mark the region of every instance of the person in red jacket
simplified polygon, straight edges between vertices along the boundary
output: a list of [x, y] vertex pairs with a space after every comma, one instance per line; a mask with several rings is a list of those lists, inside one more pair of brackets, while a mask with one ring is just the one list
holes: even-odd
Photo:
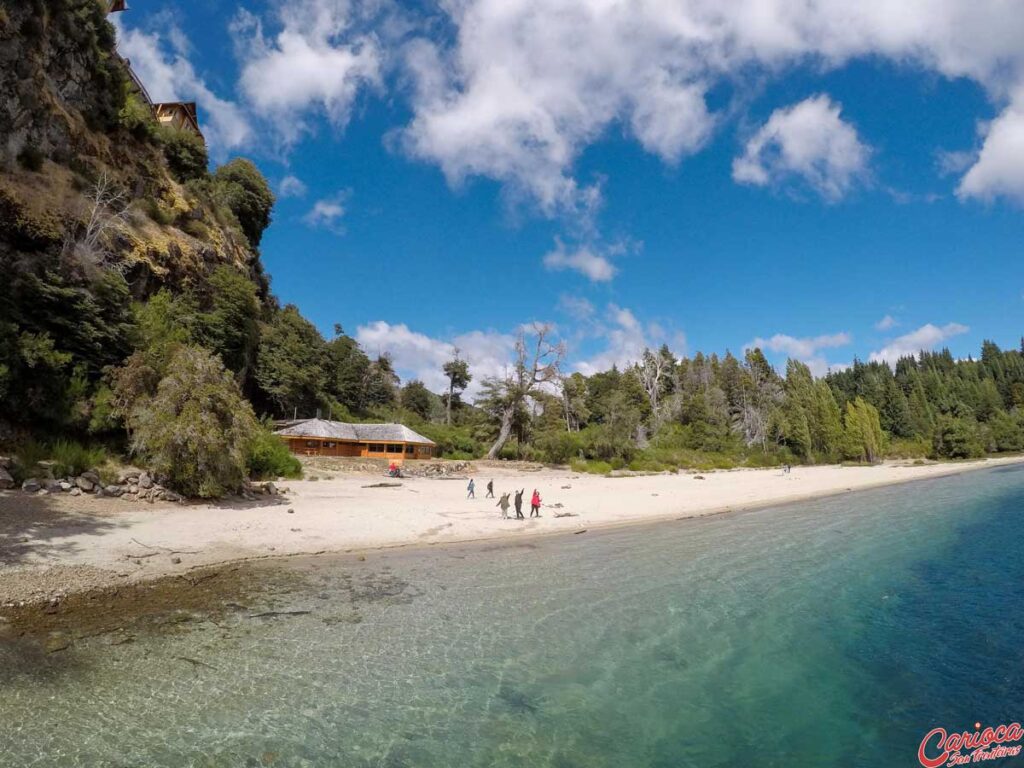
[[542, 504], [541, 497], [537, 489], [534, 489], [531, 500], [531, 518], [535, 516], [540, 518], [540, 508]]

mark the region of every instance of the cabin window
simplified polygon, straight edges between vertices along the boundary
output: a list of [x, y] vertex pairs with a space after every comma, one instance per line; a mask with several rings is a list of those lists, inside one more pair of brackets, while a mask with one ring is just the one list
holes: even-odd
[[388, 453], [402, 453], [403, 449], [402, 445], [398, 444], [388, 444]]
[[337, 444], [335, 443], [337, 442], [329, 441], [324, 445], [328, 448], [335, 448]]
[[405, 452], [408, 455], [414, 455], [415, 451], [415, 446], [411, 445], [406, 445]]
[[313, 440], [307, 440], [304, 445], [308, 448], [316, 448], [317, 446], [317, 442]]
[[386, 453], [386, 446], [382, 444], [369, 444], [369, 453]]

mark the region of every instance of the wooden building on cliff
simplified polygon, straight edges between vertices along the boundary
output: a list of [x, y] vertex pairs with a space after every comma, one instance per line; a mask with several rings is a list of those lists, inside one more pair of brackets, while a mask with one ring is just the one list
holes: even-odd
[[274, 432], [286, 441], [292, 452], [299, 455], [382, 458], [394, 461], [428, 459], [436, 455], [436, 444], [427, 438], [400, 424], [358, 424], [316, 419], [310, 419], [296, 422]]
[[199, 126], [197, 110], [195, 102], [168, 102], [153, 104], [154, 114], [157, 122], [162, 125], [168, 125], [176, 129], [189, 131], [204, 139]]

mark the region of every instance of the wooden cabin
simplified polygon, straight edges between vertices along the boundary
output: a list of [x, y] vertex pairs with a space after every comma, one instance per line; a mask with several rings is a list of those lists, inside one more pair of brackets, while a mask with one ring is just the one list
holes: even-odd
[[394, 461], [429, 459], [436, 455], [436, 444], [401, 424], [354, 424], [318, 419], [309, 419], [292, 423], [276, 432], [288, 445], [290, 450], [297, 455], [378, 458]]
[[168, 125], [177, 129], [191, 131], [200, 137], [204, 138], [199, 126], [196, 106], [195, 102], [169, 102], [167, 103], [157, 103], [153, 105], [155, 118], [162, 125]]

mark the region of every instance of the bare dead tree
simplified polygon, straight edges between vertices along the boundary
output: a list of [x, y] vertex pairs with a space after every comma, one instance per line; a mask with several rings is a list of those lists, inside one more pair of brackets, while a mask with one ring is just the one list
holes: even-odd
[[85, 195], [86, 215], [84, 228], [70, 233], [64, 242], [64, 256], [73, 258], [86, 269], [123, 269], [123, 265], [116, 265], [113, 252], [109, 246], [110, 235], [126, 224], [130, 200], [128, 193], [104, 171]]
[[641, 361], [637, 366], [639, 378], [648, 398], [653, 416], [655, 429], [662, 423], [661, 392], [667, 378], [670, 374], [672, 366], [665, 355], [653, 352], [647, 347], [643, 353]]
[[505, 378], [490, 377], [483, 382], [484, 400], [485, 406], [499, 417], [501, 424], [498, 437], [487, 454], [488, 459], [495, 459], [511, 436], [516, 413], [526, 402], [532, 393], [539, 387], [558, 380], [560, 367], [565, 355], [565, 344], [550, 341], [551, 329], [550, 325], [536, 324], [531, 328], [529, 344], [526, 331], [521, 331], [515, 346], [516, 359], [511, 371], [507, 372]]

